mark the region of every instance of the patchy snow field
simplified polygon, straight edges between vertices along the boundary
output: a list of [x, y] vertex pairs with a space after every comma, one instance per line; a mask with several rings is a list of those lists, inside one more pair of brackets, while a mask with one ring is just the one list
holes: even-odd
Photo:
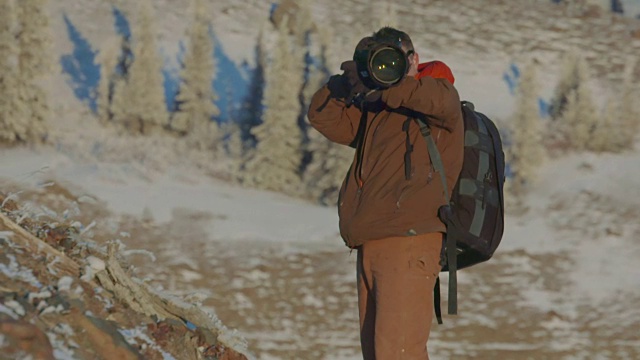
[[[28, 150], [10, 150], [0, 160], [3, 176], [16, 180], [47, 165], [48, 169], [32, 175], [22, 183], [27, 188], [50, 182], [57, 183], [79, 200], [79, 216], [85, 224], [97, 222], [87, 235], [105, 239], [120, 237], [129, 249], [145, 249], [154, 253], [155, 261], [143, 253], [132, 251], [128, 254], [138, 273], [160, 290], [192, 299], [216, 314], [228, 326], [239, 330], [260, 359], [358, 359], [358, 341], [355, 282], [355, 254], [350, 255], [337, 234], [335, 209], [319, 207], [275, 194], [238, 188], [216, 180], [195, 176], [187, 180], [170, 174], [145, 182], [113, 164], [104, 167], [72, 162], [56, 154], [42, 154]], [[540, 180], [519, 214], [508, 216], [504, 240], [495, 258], [488, 263], [460, 273], [460, 316], [445, 318], [445, 325], [434, 327], [429, 347], [434, 359], [457, 357], [489, 359], [495, 358], [634, 359], [640, 356], [640, 336], [636, 328], [640, 320], [637, 304], [640, 299], [640, 271], [635, 265], [640, 257], [640, 245], [635, 241], [640, 235], [640, 189], [640, 155], [636, 152], [619, 155], [573, 155], [550, 162], [541, 171]], [[105, 206], [102, 218], [83, 218], [84, 207]], [[19, 196], [30, 197], [29, 190]]]

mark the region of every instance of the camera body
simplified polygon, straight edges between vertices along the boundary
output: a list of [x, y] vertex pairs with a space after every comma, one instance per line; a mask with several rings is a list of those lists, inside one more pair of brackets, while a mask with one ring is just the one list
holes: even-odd
[[407, 55], [398, 44], [383, 42], [377, 42], [370, 37], [361, 40], [357, 47], [353, 56], [359, 76], [364, 85], [371, 89], [385, 89], [394, 85], [401, 81], [406, 75], [409, 69], [410, 63]]

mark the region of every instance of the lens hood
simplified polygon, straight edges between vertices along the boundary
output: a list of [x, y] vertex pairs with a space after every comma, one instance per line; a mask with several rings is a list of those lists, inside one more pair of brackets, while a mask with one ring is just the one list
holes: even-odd
[[354, 56], [359, 75], [363, 83], [368, 87], [372, 89], [383, 89], [392, 86], [400, 81], [406, 76], [409, 67], [409, 63], [407, 55], [401, 48], [394, 44], [384, 43], [376, 43], [371, 41], [356, 49]]

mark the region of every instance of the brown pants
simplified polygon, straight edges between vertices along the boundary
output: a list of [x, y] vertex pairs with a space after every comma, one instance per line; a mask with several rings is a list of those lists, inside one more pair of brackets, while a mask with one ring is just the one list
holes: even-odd
[[418, 236], [391, 238], [367, 242], [358, 249], [357, 276], [361, 338], [361, 344], [364, 360], [428, 360], [427, 345], [433, 316], [433, 291], [437, 275], [441, 268], [439, 264], [442, 241], [442, 233], [432, 233]]

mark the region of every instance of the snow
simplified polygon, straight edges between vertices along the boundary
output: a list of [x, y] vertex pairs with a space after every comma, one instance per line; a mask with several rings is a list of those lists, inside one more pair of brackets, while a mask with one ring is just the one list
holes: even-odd
[[42, 285], [33, 274], [33, 273], [30, 269], [22, 267], [17, 261], [14, 255], [10, 254], [5, 255], [9, 260], [9, 264], [0, 263], [0, 272], [4, 275], [9, 278], [14, 279], [25, 282], [38, 289], [42, 287]]
[[69, 276], [63, 276], [65, 277], [61, 277], [58, 281], [57, 287], [59, 291], [63, 292], [64, 291], [69, 291], [71, 290], [71, 286], [73, 283], [73, 278]]
[[101, 259], [94, 256], [88, 256], [86, 259], [87, 264], [84, 268], [84, 273], [80, 279], [88, 282], [92, 280], [98, 272], [105, 270], [106, 266], [105, 262]]
[[[573, 155], [561, 158], [550, 163], [541, 170], [541, 179], [536, 186], [536, 191], [528, 196], [526, 203], [531, 209], [523, 218], [507, 217], [504, 239], [498, 251], [523, 249], [530, 253], [549, 253], [570, 252], [575, 264], [566, 272], [580, 294], [575, 297], [585, 296], [593, 302], [598, 303], [617, 291], [633, 289], [640, 289], [640, 269], [636, 265], [639, 254], [630, 239], [618, 236], [601, 236], [610, 227], [615, 227], [616, 214], [598, 209], [591, 199], [579, 197], [583, 193], [605, 194], [615, 208], [640, 208], [640, 197], [631, 195], [640, 193], [640, 155], [636, 152], [619, 155], [605, 155], [585, 154]], [[563, 232], [553, 226], [548, 216], [550, 203], [558, 199], [566, 208], [552, 216], [559, 216], [568, 224], [575, 224], [592, 235], [593, 239], [581, 233]], [[628, 219], [620, 227], [622, 231], [626, 225], [637, 226], [637, 219]], [[542, 293], [535, 301], [542, 304], [546, 303], [547, 294]], [[586, 162], [592, 170], [581, 170]], [[590, 210], [589, 214], [581, 213], [586, 207]]]
[[[13, 319], [16, 320], [20, 317], [18, 313], [11, 305], [7, 305], [0, 303], [0, 313], [3, 314], [7, 315]], [[23, 308], [22, 311], [24, 311]]]
[[[214, 219], [208, 229], [214, 239], [230, 241], [238, 239], [291, 242], [299, 241], [312, 242], [334, 241], [338, 238], [337, 217], [335, 209], [315, 206], [301, 200], [294, 200], [280, 194], [240, 188], [223, 182], [198, 179], [184, 180], [184, 175], [179, 173], [169, 173], [149, 181], [143, 180], [130, 173], [126, 174], [126, 167], [109, 164], [87, 164], [75, 163], [61, 154], [31, 153], [21, 149], [7, 151], [0, 160], [3, 176], [10, 179], [24, 179], [24, 174], [31, 173], [33, 169], [48, 168], [43, 177], [71, 184], [94, 197], [107, 202], [110, 209], [119, 214], [141, 215], [148, 208], [156, 222], [171, 221], [174, 210], [183, 208], [205, 212], [223, 219]], [[39, 178], [32, 177], [21, 182], [38, 186]]]
[[24, 307], [18, 302], [14, 300], [7, 300], [9, 301], [5, 301], [4, 306], [13, 313], [18, 316], [24, 316], [26, 313]]
[[140, 340], [143, 342], [142, 346], [148, 346], [153, 349], [159, 352], [162, 356], [163, 360], [177, 360], [172, 355], [165, 351], [152, 339], [145, 333], [145, 327], [143, 326], [130, 329], [120, 329], [118, 330], [129, 344], [135, 346], [139, 346], [136, 340]]

